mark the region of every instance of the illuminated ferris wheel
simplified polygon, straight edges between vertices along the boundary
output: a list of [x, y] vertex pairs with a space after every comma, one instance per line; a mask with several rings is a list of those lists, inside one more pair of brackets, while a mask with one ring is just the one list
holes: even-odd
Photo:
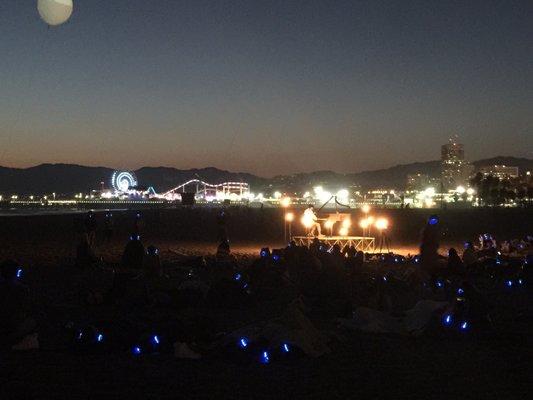
[[111, 185], [115, 191], [124, 192], [128, 191], [129, 189], [137, 186], [137, 179], [134, 173], [129, 171], [114, 171], [112, 175], [111, 181]]

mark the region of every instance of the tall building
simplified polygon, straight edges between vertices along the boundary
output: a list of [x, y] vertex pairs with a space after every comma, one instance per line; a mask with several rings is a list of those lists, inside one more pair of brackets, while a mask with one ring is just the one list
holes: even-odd
[[463, 144], [457, 142], [457, 138], [450, 138], [448, 143], [441, 146], [441, 179], [442, 189], [446, 191], [457, 188], [459, 186], [467, 186], [470, 175], [473, 169], [472, 165], [466, 162]]
[[415, 190], [420, 191], [424, 190], [430, 186], [431, 182], [430, 178], [427, 174], [419, 173], [414, 174], [407, 174], [407, 180], [406, 189], [409, 191], [413, 191]]

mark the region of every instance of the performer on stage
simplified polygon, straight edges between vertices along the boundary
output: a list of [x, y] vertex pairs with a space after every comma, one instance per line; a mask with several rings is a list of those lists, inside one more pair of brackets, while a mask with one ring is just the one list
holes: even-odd
[[304, 212], [303, 219], [307, 222], [307, 226], [311, 227], [310, 228], [309, 235], [316, 236], [321, 236], [321, 226], [315, 213], [313, 204], [312, 206], [311, 204]]

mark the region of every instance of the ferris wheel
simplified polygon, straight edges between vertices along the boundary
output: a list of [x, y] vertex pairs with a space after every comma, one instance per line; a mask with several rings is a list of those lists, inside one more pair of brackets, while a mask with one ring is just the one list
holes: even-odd
[[136, 177], [134, 173], [130, 171], [114, 171], [111, 178], [111, 184], [112, 188], [116, 191], [123, 192], [127, 192], [131, 188], [136, 187], [138, 183]]

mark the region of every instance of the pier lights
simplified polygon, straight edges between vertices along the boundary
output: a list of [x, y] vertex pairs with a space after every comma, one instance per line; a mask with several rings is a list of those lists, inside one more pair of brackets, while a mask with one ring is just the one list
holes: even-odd
[[289, 197], [285, 197], [280, 200], [280, 205], [284, 208], [288, 208], [290, 206], [291, 202], [291, 198]]

